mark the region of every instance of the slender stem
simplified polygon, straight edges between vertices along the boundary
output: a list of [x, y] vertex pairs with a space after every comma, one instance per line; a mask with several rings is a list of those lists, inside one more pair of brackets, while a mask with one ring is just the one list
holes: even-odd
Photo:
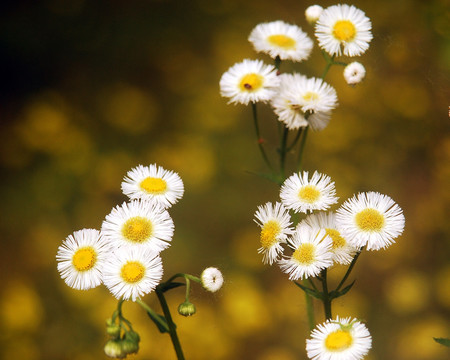
[[303, 128], [302, 127], [300, 128], [299, 129], [296, 135], [296, 136], [292, 142], [291, 145], [288, 146], [286, 151], [289, 152], [296, 144], [300, 138], [301, 137]]
[[297, 171], [300, 171], [302, 167], [302, 159], [305, 145], [308, 132], [309, 126], [308, 126], [304, 129], [302, 138], [300, 144], [298, 156], [297, 167]]
[[279, 72], [280, 72], [281, 60], [279, 56], [277, 56], [274, 61], [274, 65], [275, 67], [278, 71]]
[[313, 278], [308, 277], [310, 278], [308, 278], [309, 282], [314, 290], [318, 292], [318, 290], [315, 284], [312, 279]]
[[153, 315], [153, 317], [152, 319], [156, 320], [162, 327], [166, 329], [167, 333], [168, 332], [170, 331], [167, 324], [163, 321], [161, 319], [155, 311], [151, 308], [144, 302], [141, 299], [137, 298], [136, 301], [136, 303], [140, 305], [144, 310]]
[[357, 252], [345, 274], [343, 278], [335, 290], [336, 292], [339, 291], [347, 279], [351, 272], [357, 260], [363, 249], [363, 248]]
[[257, 137], [257, 142], [262, 156], [264, 160], [268, 167], [272, 170], [272, 167], [264, 149], [263, 144], [263, 140], [260, 135], [259, 125], [258, 123], [257, 112], [256, 103], [252, 103], [252, 110], [254, 123], [256, 135]]
[[164, 295], [162, 291], [157, 287], [155, 291], [157, 295], [159, 301], [169, 328], [169, 332], [176, 355], [178, 360], [185, 360], [182, 350], [180, 342], [177, 335], [176, 328], [171, 316], [170, 310]]
[[326, 320], [331, 319], [332, 317], [331, 304], [331, 300], [329, 297], [327, 282], [327, 269], [323, 269], [321, 278], [323, 289], [323, 300], [324, 309]]
[[[305, 297], [307, 314], [309, 329], [312, 330], [314, 329], [315, 325], [315, 321], [313, 303], [312, 298], [309, 294], [305, 292]], [[306, 286], [307, 286], [306, 282], [306, 278], [304, 281], [303, 279], [303, 285]]]
[[287, 140], [289, 131], [287, 127], [285, 127], [283, 133], [281, 140], [280, 149], [280, 175], [283, 180], [285, 179], [285, 168], [286, 150]]
[[190, 279], [187, 277], [185, 277], [186, 284], [185, 301], [187, 302], [189, 301], [190, 287]]

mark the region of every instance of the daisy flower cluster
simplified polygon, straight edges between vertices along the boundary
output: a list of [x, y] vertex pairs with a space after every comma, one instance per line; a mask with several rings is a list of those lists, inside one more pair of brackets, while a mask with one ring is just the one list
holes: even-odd
[[[290, 131], [309, 126], [314, 130], [322, 130], [328, 125], [332, 111], [339, 105], [335, 89], [321, 78], [307, 76], [301, 73], [281, 74], [280, 65], [282, 61], [302, 62], [309, 58], [313, 49], [314, 43], [310, 36], [297, 25], [277, 20], [258, 24], [250, 33], [248, 39], [256, 52], [268, 55], [274, 59], [274, 65], [267, 64], [260, 60], [245, 59], [229, 68], [220, 78], [220, 92], [223, 97], [229, 98], [229, 103], [235, 104], [254, 105], [259, 102], [270, 104], [278, 118]], [[335, 61], [335, 57], [343, 55], [350, 57], [359, 56], [365, 53], [372, 38], [370, 20], [363, 11], [353, 6], [345, 5], [335, 5], [324, 9], [317, 4], [306, 8], [305, 15], [307, 22], [314, 27], [314, 35], [323, 53], [328, 65], [345, 65], [343, 76], [348, 84], [354, 85], [362, 81], [366, 73], [364, 66], [355, 60], [349, 64]]]
[[[284, 273], [289, 274], [290, 281], [318, 276], [321, 271], [335, 264], [349, 265], [355, 256], [364, 247], [368, 250], [378, 250], [383, 249], [394, 243], [396, 238], [403, 233], [405, 220], [402, 210], [389, 196], [373, 192], [360, 193], [345, 201], [335, 212], [329, 211], [330, 207], [338, 202], [334, 183], [329, 176], [315, 171], [311, 177], [307, 171], [292, 174], [285, 180], [280, 189], [280, 201], [274, 204], [269, 202], [259, 207], [254, 215], [255, 221], [260, 228], [260, 247], [257, 251], [262, 254], [264, 263], [269, 264], [278, 263]], [[305, 218], [294, 227], [291, 214], [304, 213]], [[290, 255], [283, 255], [287, 248], [293, 251]]]
[[[204, 289], [213, 292], [219, 291], [224, 281], [222, 274], [217, 268], [206, 268], [200, 277], [179, 273], [172, 277], [166, 283], [160, 283], [164, 272], [160, 253], [170, 246], [174, 232], [174, 223], [168, 211], [170, 207], [181, 199], [184, 193], [184, 184], [177, 173], [153, 164], [148, 166], [140, 165], [127, 172], [121, 185], [122, 190], [129, 200], [113, 208], [103, 221], [99, 229], [82, 229], [68, 236], [59, 247], [56, 256], [58, 270], [62, 278], [68, 286], [78, 290], [87, 290], [104, 284], [115, 298], [119, 299], [117, 309], [107, 321], [107, 333], [110, 337], [104, 348], [106, 355], [116, 358], [124, 358], [129, 354], [137, 353], [140, 339], [128, 320], [124, 318], [121, 308], [123, 300], [130, 300], [142, 306], [161, 332], [171, 332], [171, 339], [177, 338], [175, 327], [172, 321], [163, 293], [168, 290], [186, 284], [186, 300], [178, 307], [179, 315], [188, 316], [195, 314], [195, 307], [189, 300], [191, 280], [200, 283]], [[140, 299], [151, 291], [156, 291], [165, 316], [157, 314]], [[178, 340], [172, 340], [178, 355], [181, 350]], [[185, 284], [172, 282], [176, 277], [184, 277]]]

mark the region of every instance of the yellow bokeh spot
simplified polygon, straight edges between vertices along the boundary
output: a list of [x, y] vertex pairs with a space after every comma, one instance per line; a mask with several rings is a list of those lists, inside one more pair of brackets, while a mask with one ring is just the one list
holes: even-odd
[[295, 251], [292, 256], [292, 258], [298, 262], [303, 265], [308, 265], [314, 262], [315, 258], [315, 246], [310, 243], [306, 243], [301, 245]]
[[298, 194], [298, 196], [300, 200], [311, 204], [315, 202], [320, 198], [321, 192], [313, 185], [306, 185], [301, 188]]
[[152, 234], [153, 228], [152, 224], [150, 220], [143, 217], [137, 216], [129, 219], [123, 224], [122, 229], [122, 235], [128, 240], [135, 243], [142, 243], [146, 241]]
[[266, 222], [263, 227], [261, 231], [260, 238], [261, 246], [266, 249], [267, 249], [274, 245], [277, 241], [277, 237], [281, 230], [281, 228], [277, 220], [271, 220], [267, 222]]
[[123, 280], [128, 283], [133, 283], [131, 284], [138, 282], [144, 277], [145, 273], [145, 268], [140, 262], [134, 261], [129, 261], [124, 265], [122, 266], [120, 275]]
[[296, 41], [292, 38], [285, 35], [271, 35], [267, 38], [268, 42], [272, 44], [273, 45], [286, 49], [286, 50], [294, 48], [296, 44]]
[[263, 78], [261, 75], [254, 73], [249, 73], [242, 77], [239, 86], [242, 91], [246, 91], [250, 92], [255, 91], [261, 88], [263, 84]]
[[319, 99], [319, 95], [317, 93], [313, 92], [308, 92], [302, 96], [305, 101], [315, 101]]
[[356, 214], [355, 219], [356, 224], [362, 231], [371, 232], [376, 232], [381, 231], [385, 223], [385, 219], [383, 215], [377, 210], [372, 208], [368, 208], [363, 210]]
[[347, 20], [340, 20], [335, 23], [335, 24], [333, 28], [333, 34], [336, 39], [343, 42], [347, 42], [353, 40], [356, 34], [356, 29], [354, 25], [351, 21]]
[[352, 345], [353, 341], [353, 339], [351, 335], [348, 331], [341, 330], [337, 330], [337, 331], [331, 333], [326, 337], [325, 342], [325, 347], [330, 351], [335, 351], [333, 352], [342, 351], [348, 348]]
[[92, 247], [88, 246], [89, 247], [83, 247], [78, 249], [74, 254], [72, 258], [72, 264], [76, 269], [76, 270], [81, 272], [89, 270], [93, 268], [96, 262], [97, 258], [97, 253]]
[[141, 189], [142, 189], [148, 193], [153, 194], [160, 194], [165, 192], [167, 188], [167, 184], [165, 180], [161, 179], [162, 178], [146, 177], [140, 184]]
[[339, 231], [335, 229], [332, 229], [328, 228], [324, 230], [326, 230], [326, 234], [331, 238], [332, 242], [332, 249], [338, 249], [343, 247], [347, 244], [346, 243], [345, 239], [341, 236]]

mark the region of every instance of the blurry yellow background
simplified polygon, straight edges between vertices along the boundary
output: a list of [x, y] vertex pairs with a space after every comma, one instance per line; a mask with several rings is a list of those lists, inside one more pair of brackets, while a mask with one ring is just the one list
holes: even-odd
[[[219, 94], [219, 78], [229, 67], [245, 58], [272, 59], [255, 54], [246, 38], [257, 23], [280, 19], [300, 26], [313, 37], [313, 31], [304, 18], [304, 9], [315, 2], [295, 0], [271, 1], [204, 0], [186, 1], [121, 1], [49, 0], [13, 2], [0, 6], [0, 117], [1, 215], [0, 358], [29, 360], [58, 359], [88, 360], [105, 358], [103, 348], [106, 338], [103, 324], [117, 304], [104, 287], [84, 292], [69, 289], [56, 273], [55, 253], [64, 237], [84, 227], [98, 228], [112, 207], [126, 200], [119, 187], [123, 177], [132, 167], [155, 163], [179, 173], [185, 184], [185, 197], [169, 210], [176, 225], [172, 246], [162, 254], [166, 277], [179, 271], [198, 275], [207, 265], [221, 268], [227, 282], [218, 294], [208, 294], [194, 286], [192, 300], [199, 310], [191, 319], [176, 315], [176, 307], [183, 299], [183, 289], [172, 290], [168, 296], [187, 360], [214, 359], [289, 360], [305, 358], [305, 339], [308, 335], [303, 294], [275, 267], [263, 266], [257, 250], [259, 233], [252, 217], [258, 205], [278, 199], [277, 187], [251, 173], [265, 170], [256, 145], [250, 107], [228, 105]], [[318, 133], [310, 132], [305, 152], [305, 170], [324, 172], [333, 178], [341, 201], [360, 191], [377, 191], [391, 196], [404, 210], [407, 228], [396, 244], [384, 251], [363, 253], [352, 276], [358, 280], [349, 294], [333, 303], [333, 314], [364, 319], [374, 339], [368, 360], [448, 360], [450, 351], [433, 341], [433, 337], [449, 337], [450, 291], [449, 237], [450, 233], [450, 140], [448, 110], [450, 103], [450, 10], [448, 0], [350, 1], [372, 19], [374, 38], [367, 53], [357, 59], [367, 67], [365, 82], [352, 89], [343, 81], [342, 68], [333, 67], [326, 80], [336, 88], [340, 102], [327, 129]], [[126, 303], [123, 309], [141, 335], [141, 350], [136, 359], [176, 359], [168, 335], [161, 335], [136, 304]], [[316, 45], [309, 62], [282, 65], [282, 69], [319, 77], [325, 64]], [[275, 130], [275, 118], [267, 105], [261, 112], [263, 134]], [[330, 270], [331, 282], [338, 282], [343, 269]], [[160, 312], [154, 294], [144, 299]], [[317, 304], [317, 321], [323, 320], [322, 308]], [[272, 155], [277, 144], [267, 142]], [[323, 8], [337, 2], [321, 1]]]

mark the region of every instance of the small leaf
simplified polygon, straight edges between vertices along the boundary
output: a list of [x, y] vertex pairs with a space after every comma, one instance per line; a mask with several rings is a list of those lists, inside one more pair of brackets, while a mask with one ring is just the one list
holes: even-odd
[[294, 281], [295, 284], [299, 287], [306, 293], [309, 295], [321, 300], [323, 299], [323, 297], [322, 293], [319, 292], [310, 288], [304, 286], [299, 283], [298, 283]]
[[160, 332], [163, 333], [167, 333], [169, 332], [169, 328], [166, 320], [164, 316], [155, 313], [151, 313], [147, 311], [147, 313], [150, 318], [155, 324]]
[[447, 347], [450, 347], [450, 339], [448, 338], [433, 338], [436, 342], [443, 345]]
[[351, 289], [354, 284], [356, 280], [354, 280], [351, 284], [347, 286], [343, 289], [341, 291], [337, 292], [334, 290], [329, 293], [331, 299], [332, 299], [340, 297], [344, 295]]

